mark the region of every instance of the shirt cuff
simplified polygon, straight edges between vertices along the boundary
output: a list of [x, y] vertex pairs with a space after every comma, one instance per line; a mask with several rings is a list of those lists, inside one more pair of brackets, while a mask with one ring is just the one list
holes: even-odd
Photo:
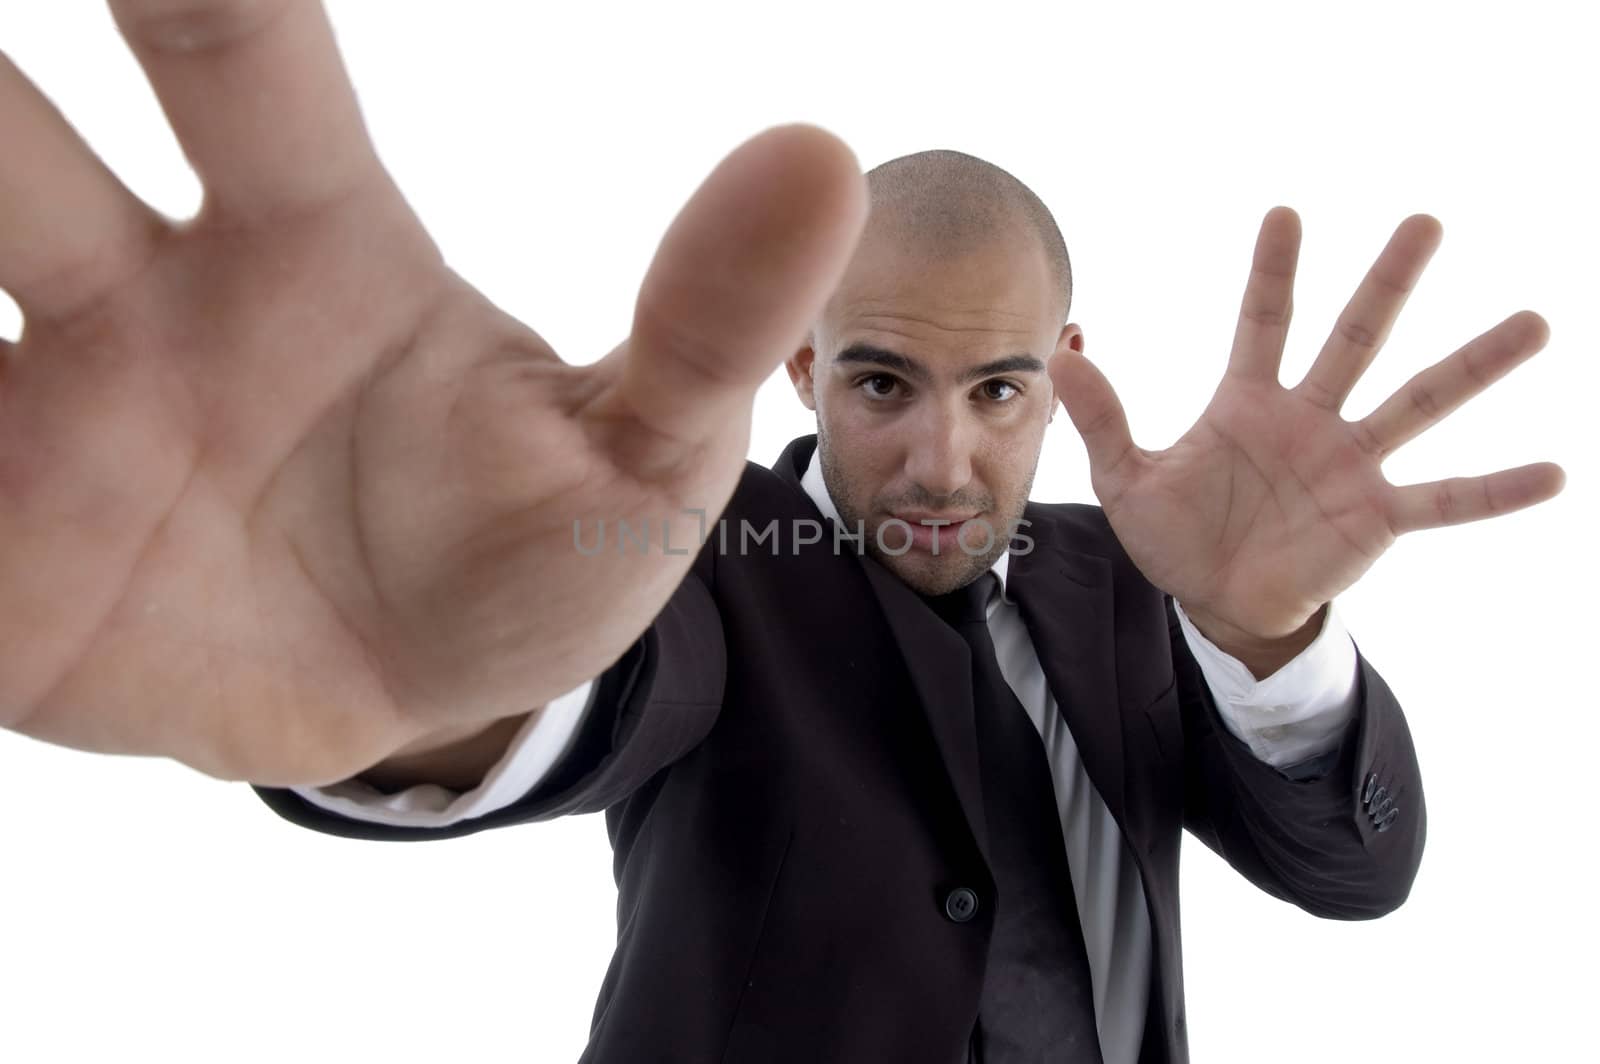
[[1358, 671], [1356, 648], [1333, 602], [1328, 603], [1322, 629], [1308, 647], [1271, 675], [1258, 681], [1243, 662], [1221, 650], [1200, 632], [1175, 599], [1175, 609], [1187, 642], [1209, 686], [1223, 724], [1260, 759], [1279, 770], [1336, 749], [1345, 727], [1355, 717]]
[[509, 806], [531, 790], [570, 748], [591, 705], [595, 684], [593, 679], [547, 703], [542, 712], [533, 715], [513, 737], [505, 755], [485, 775], [480, 785], [463, 793], [435, 784], [420, 784], [387, 794], [356, 778], [321, 787], [294, 787], [289, 789], [309, 803], [348, 818], [400, 827], [441, 828]]

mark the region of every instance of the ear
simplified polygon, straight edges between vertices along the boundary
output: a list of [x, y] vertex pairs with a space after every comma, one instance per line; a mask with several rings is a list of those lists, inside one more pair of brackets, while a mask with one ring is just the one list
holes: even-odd
[[[1081, 355], [1084, 350], [1084, 336], [1082, 328], [1074, 323], [1069, 322], [1061, 329], [1052, 353], [1052, 358], [1060, 352], [1069, 351]], [[1056, 406], [1052, 381], [1052, 391], [1051, 412], [1048, 420], [1053, 420]]]
[[1056, 345], [1056, 350], [1069, 349], [1079, 354], [1084, 353], [1084, 332], [1078, 324], [1069, 322], [1061, 330]]
[[813, 373], [815, 357], [814, 349], [809, 345], [801, 348], [783, 364], [800, 400], [809, 410], [816, 411]]

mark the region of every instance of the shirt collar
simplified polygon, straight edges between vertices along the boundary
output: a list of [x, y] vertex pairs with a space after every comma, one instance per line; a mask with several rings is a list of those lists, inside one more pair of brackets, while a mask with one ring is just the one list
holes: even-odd
[[[843, 528], [844, 524], [826, 486], [821, 467], [819, 447], [814, 449], [800, 484], [824, 516]], [[990, 570], [996, 574], [1001, 594], [1005, 594], [1010, 548], [996, 559]]]

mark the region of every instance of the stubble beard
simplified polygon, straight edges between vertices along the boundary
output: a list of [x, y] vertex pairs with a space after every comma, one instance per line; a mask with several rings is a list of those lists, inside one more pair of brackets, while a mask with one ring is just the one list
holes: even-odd
[[[851, 504], [855, 494], [851, 478], [837, 463], [818, 418], [818, 453], [826, 486], [847, 532], [853, 534], [859, 528], [864, 530], [862, 550], [921, 595], [939, 595], [964, 587], [990, 569], [998, 558], [1007, 551], [1013, 534], [1020, 526], [1036, 469], [1031, 468], [1019, 496], [1009, 505], [1010, 513], [1000, 514], [987, 550], [975, 555], [959, 545], [953, 550], [941, 549], [937, 557], [915, 548], [896, 554], [883, 550], [878, 543], [877, 529]], [[886, 544], [893, 549], [904, 542], [904, 531], [892, 527], [883, 534]], [[997, 500], [991, 500], [991, 506], [985, 508], [985, 519], [993, 523], [997, 520], [988, 513], [1000, 509]]]

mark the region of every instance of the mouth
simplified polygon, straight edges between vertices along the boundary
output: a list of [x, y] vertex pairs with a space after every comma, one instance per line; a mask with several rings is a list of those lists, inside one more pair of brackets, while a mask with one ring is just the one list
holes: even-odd
[[979, 512], [939, 513], [920, 511], [904, 511], [902, 512], [891, 512], [891, 517], [900, 519], [912, 525], [921, 523], [934, 524], [952, 524], [957, 525], [979, 516]]
[[942, 513], [923, 511], [890, 512], [890, 519], [904, 522], [909, 528], [909, 535], [900, 527], [879, 528], [878, 537], [882, 548], [889, 554], [904, 554], [911, 549], [937, 556], [946, 555], [976, 556], [983, 553], [993, 541], [993, 532], [985, 534], [981, 511]]

